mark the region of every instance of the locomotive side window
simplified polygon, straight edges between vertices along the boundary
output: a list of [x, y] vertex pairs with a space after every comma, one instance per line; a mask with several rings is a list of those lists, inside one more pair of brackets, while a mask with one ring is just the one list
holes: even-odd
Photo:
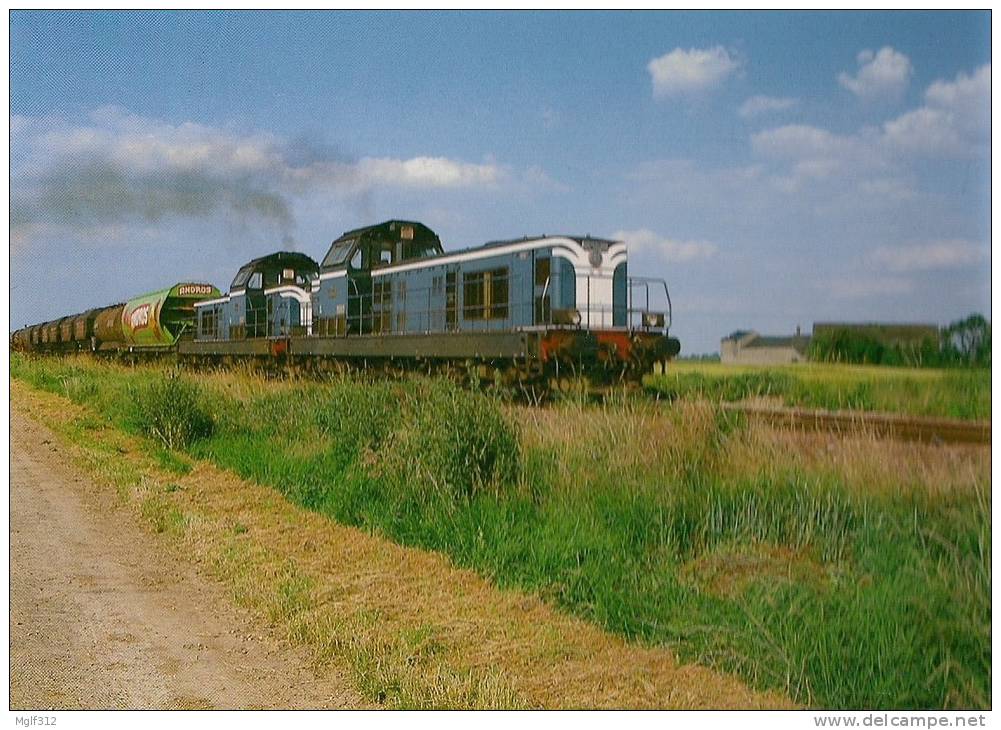
[[457, 317], [456, 272], [446, 272], [445, 292], [446, 306], [446, 329], [451, 330], [456, 329], [457, 321]]
[[535, 263], [535, 285], [541, 287], [545, 286], [550, 277], [550, 258], [546, 257], [547, 258], [538, 258]]
[[466, 320], [489, 319], [506, 319], [508, 315], [509, 298], [508, 275], [507, 267], [487, 271], [463, 274], [463, 315]]
[[372, 282], [372, 317], [373, 331], [377, 333], [389, 332], [391, 327], [392, 297], [392, 283], [386, 276]]
[[262, 273], [258, 271], [253, 273], [250, 277], [247, 284], [247, 288], [252, 289], [261, 289], [263, 285], [263, 277]]
[[218, 313], [215, 307], [206, 307], [201, 312], [199, 337], [206, 339], [216, 339], [218, 336]]
[[489, 300], [490, 307], [489, 316], [490, 319], [506, 319], [508, 315], [509, 294], [508, 277], [508, 268], [494, 270], [490, 275], [491, 290]]
[[482, 319], [484, 310], [484, 275], [481, 271], [481, 273], [463, 274], [463, 317], [468, 320], [473, 319]]

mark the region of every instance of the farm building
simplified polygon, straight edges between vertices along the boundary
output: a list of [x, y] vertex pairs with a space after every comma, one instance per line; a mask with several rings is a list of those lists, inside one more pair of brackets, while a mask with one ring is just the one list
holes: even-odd
[[806, 361], [811, 336], [802, 335], [797, 327], [797, 334], [790, 336], [770, 336], [762, 335], [755, 331], [736, 331], [721, 340], [721, 362], [736, 364], [780, 364]]

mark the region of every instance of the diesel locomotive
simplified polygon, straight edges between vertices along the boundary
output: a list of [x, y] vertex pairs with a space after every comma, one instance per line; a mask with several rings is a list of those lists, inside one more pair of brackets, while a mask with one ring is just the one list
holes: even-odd
[[[224, 364], [248, 360], [320, 370], [367, 369], [447, 371], [475, 369], [479, 376], [510, 384], [581, 375], [597, 383], [637, 379], [657, 362], [666, 362], [680, 351], [680, 343], [670, 335], [671, 305], [667, 284], [661, 279], [629, 276], [625, 243], [587, 236], [546, 235], [491, 242], [474, 248], [445, 252], [436, 233], [417, 221], [393, 220], [347, 232], [332, 242], [321, 262], [301, 253], [282, 251], [252, 260], [240, 268], [225, 295], [207, 285], [179, 285], [171, 289], [176, 303], [179, 287], [204, 287], [181, 308], [159, 306], [160, 315], [149, 311], [160, 330], [170, 331], [170, 344], [155, 343], [174, 352], [183, 363]], [[122, 320], [120, 346], [140, 346], [131, 320], [137, 309], [128, 304], [106, 316]], [[26, 349], [57, 349], [34, 341], [31, 327], [14, 334], [15, 346], [28, 342]], [[114, 349], [93, 327], [92, 350]]]

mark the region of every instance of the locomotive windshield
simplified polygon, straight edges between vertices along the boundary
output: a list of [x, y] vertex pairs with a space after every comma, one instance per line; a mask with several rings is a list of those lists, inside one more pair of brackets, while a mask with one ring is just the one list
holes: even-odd
[[343, 265], [346, 261], [357, 239], [351, 238], [333, 244], [330, 250], [321, 265], [325, 268]]
[[230, 287], [231, 289], [235, 289], [244, 286], [253, 271], [253, 267], [245, 267], [238, 272]]

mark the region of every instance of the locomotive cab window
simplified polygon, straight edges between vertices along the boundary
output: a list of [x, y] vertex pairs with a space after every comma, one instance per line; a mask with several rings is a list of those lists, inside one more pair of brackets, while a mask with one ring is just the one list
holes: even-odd
[[235, 289], [244, 286], [251, 274], [252, 269], [246, 268], [238, 272], [231, 285], [231, 289]]
[[506, 267], [486, 271], [463, 274], [463, 317], [468, 320], [494, 320], [507, 318], [509, 302], [508, 270]]
[[251, 275], [247, 281], [247, 288], [256, 290], [263, 288], [263, 275], [260, 271], [256, 271]]
[[439, 248], [432, 244], [422, 245], [418, 244], [414, 244], [407, 247], [410, 252], [409, 258], [423, 258], [436, 256], [441, 252]]
[[336, 267], [344, 264], [347, 260], [356, 242], [356, 238], [351, 238], [333, 244], [330, 250], [321, 265], [325, 268]]

